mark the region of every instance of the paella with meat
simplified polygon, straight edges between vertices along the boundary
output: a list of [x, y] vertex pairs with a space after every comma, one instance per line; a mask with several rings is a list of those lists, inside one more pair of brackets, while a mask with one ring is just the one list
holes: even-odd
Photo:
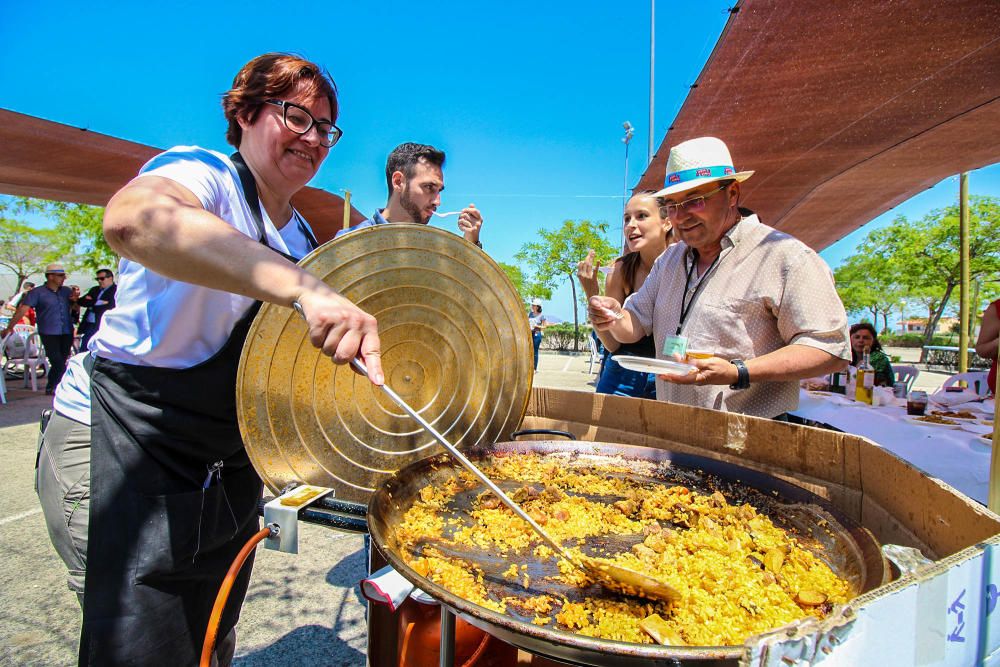
[[777, 523], [745, 498], [710, 486], [666, 482], [638, 474], [628, 465], [604, 461], [598, 466], [585, 461], [533, 454], [510, 453], [497, 455], [484, 465], [484, 471], [570, 552], [606, 560], [657, 578], [680, 592], [680, 599], [672, 604], [609, 594], [579, 570], [555, 556], [530, 527], [464, 471], [433, 485], [424, 486], [396, 529], [403, 558], [416, 572], [463, 598], [491, 610], [570, 632], [626, 642], [700, 646], [741, 645], [747, 637], [810, 616], [823, 617], [858, 593], [849, 581], [837, 575], [821, 555], [822, 548], [806, 535]]

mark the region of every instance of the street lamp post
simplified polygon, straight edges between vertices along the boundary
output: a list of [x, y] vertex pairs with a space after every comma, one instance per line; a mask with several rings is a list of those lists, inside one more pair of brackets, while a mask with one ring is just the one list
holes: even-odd
[[[632, 125], [629, 121], [624, 121], [623, 126], [625, 133], [622, 141], [625, 145], [624, 185], [623, 188], [623, 212], [628, 200], [628, 161], [629, 145], [634, 133], [634, 129]], [[625, 249], [625, 232], [623, 223], [621, 237], [623, 253]]]
[[655, 52], [655, 0], [650, 0], [650, 56], [649, 79], [649, 126], [647, 156], [647, 166], [651, 163], [653, 154], [654, 138], [654, 74]]

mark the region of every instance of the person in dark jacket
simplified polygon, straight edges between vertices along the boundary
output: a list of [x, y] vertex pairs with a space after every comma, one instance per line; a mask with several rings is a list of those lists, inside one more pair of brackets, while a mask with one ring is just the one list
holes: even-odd
[[81, 297], [78, 302], [79, 306], [87, 309], [78, 328], [78, 332], [82, 337], [80, 349], [86, 351], [90, 339], [99, 327], [101, 319], [106, 311], [115, 308], [115, 296], [117, 289], [113, 272], [109, 269], [101, 269], [97, 272], [96, 279], [99, 283], [90, 289], [87, 294]]

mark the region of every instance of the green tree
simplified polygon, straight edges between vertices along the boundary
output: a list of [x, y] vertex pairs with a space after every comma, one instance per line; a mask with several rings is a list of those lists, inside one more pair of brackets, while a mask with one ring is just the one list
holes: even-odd
[[849, 313], [868, 312], [873, 325], [877, 327], [879, 315], [883, 316], [883, 330], [888, 329], [888, 318], [892, 311], [897, 307], [902, 296], [902, 290], [895, 271], [887, 263], [877, 260], [866, 254], [858, 254], [849, 257], [834, 272], [837, 290], [846, 309]]
[[[859, 253], [868, 255], [894, 267], [900, 285], [929, 307], [928, 321], [924, 336], [924, 345], [930, 344], [934, 330], [948, 307], [949, 301], [960, 281], [959, 244], [959, 208], [957, 204], [941, 209], [933, 210], [918, 221], [910, 222], [903, 216], [899, 216], [888, 226], [869, 235], [859, 248]], [[971, 195], [969, 204], [970, 214], [970, 277], [973, 281], [980, 277], [992, 277], [1000, 273], [1000, 198]], [[921, 362], [925, 355], [922, 351]]]
[[16, 275], [16, 285], [18, 289], [25, 280], [33, 275], [42, 273], [46, 264], [54, 260], [58, 256], [53, 249], [57, 241], [55, 231], [40, 229], [9, 217], [13, 208], [9, 202], [0, 200], [0, 265]]
[[557, 230], [540, 229], [538, 233], [541, 240], [527, 243], [516, 253], [515, 258], [530, 269], [538, 286], [552, 290], [562, 281], [569, 281], [571, 288], [575, 336], [574, 350], [579, 351], [579, 306], [581, 302], [577, 295], [576, 282], [576, 266], [587, 254], [590, 249], [594, 249], [597, 260], [606, 265], [617, 255], [617, 251], [605, 238], [608, 225], [603, 222], [597, 223], [586, 220], [565, 220]]
[[110, 268], [116, 270], [119, 258], [104, 238], [102, 224], [104, 209], [98, 206], [25, 198], [16, 198], [14, 208], [25, 213], [34, 213], [45, 217], [54, 222], [54, 227], [56, 243], [52, 253], [74, 269], [83, 269], [93, 271], [103, 268]]
[[502, 262], [497, 263], [514, 285], [522, 300], [526, 305], [530, 302], [532, 298], [551, 299], [551, 289], [540, 285], [535, 281], [526, 276], [524, 272], [520, 266], [509, 264]]

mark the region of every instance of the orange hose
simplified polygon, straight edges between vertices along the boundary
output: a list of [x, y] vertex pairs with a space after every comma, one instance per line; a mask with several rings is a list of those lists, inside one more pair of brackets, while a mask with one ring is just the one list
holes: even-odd
[[225, 606], [236, 578], [248, 557], [258, 543], [272, 534], [272, 528], [268, 526], [257, 532], [243, 547], [234, 560], [222, 582], [212, 610], [207, 628], [201, 656], [200, 667], [210, 667], [217, 637], [218, 629]]

